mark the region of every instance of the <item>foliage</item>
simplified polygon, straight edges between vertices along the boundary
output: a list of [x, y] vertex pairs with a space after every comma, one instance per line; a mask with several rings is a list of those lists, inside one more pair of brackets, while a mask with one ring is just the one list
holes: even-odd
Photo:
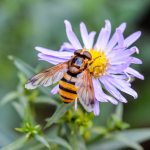
[[[127, 147], [135, 149], [142, 149], [138, 143], [145, 141], [150, 138], [150, 128], [143, 129], [139, 127], [149, 127], [150, 123], [149, 110], [149, 97], [150, 82], [148, 65], [150, 61], [149, 57], [150, 37], [149, 13], [150, 7], [148, 0], [134, 0], [130, 1], [124, 0], [95, 0], [94, 2], [90, 0], [76, 1], [71, 1], [67, 0], [63, 1], [55, 0], [48, 1], [26, 0], [0, 0], [0, 67], [1, 71], [0, 76], [0, 83], [1, 87], [0, 94], [0, 148], [7, 149], [23, 149], [34, 150], [46, 149], [47, 142], [51, 149], [86, 149], [90, 150], [105, 149], [121, 149]], [[73, 106], [65, 106], [60, 99], [59, 94], [53, 95], [50, 94], [51, 87], [47, 88], [41, 87], [31, 91], [24, 88], [25, 82], [33, 75], [40, 71], [44, 65], [44, 70], [52, 64], [40, 62], [41, 66], [34, 67], [39, 63], [37, 59], [37, 53], [34, 47], [39, 46], [55, 50], [59, 50], [61, 44], [67, 40], [65, 32], [65, 26], [63, 22], [66, 19], [70, 21], [76, 34], [80, 39], [79, 28], [79, 23], [83, 21], [87, 26], [89, 32], [93, 30], [97, 32], [97, 37], [100, 28], [104, 26], [104, 20], [107, 19], [111, 21], [112, 25], [112, 31], [123, 22], [127, 22], [127, 27], [124, 33], [124, 37], [126, 37], [135, 31], [142, 30], [142, 35], [135, 45], [140, 49], [140, 55], [136, 56], [141, 59], [144, 65], [135, 68], [144, 75], [146, 82], [141, 81], [136, 79], [131, 86], [138, 92], [138, 99], [134, 100], [127, 95], [128, 104], [124, 104], [124, 112], [122, 103], [118, 105], [115, 112], [114, 110], [115, 106], [109, 103], [100, 103], [101, 113], [98, 117], [92, 117], [92, 114], [85, 114], [80, 105], [76, 113]], [[29, 126], [25, 123], [25, 107], [28, 113], [32, 124]], [[25, 133], [20, 133], [13, 128], [19, 128]], [[12, 60], [18, 69], [18, 73], [12, 62]], [[49, 127], [44, 129], [46, 123]], [[7, 60], [8, 55], [13, 55], [18, 57], [9, 56]], [[37, 130], [37, 134], [32, 132]], [[35, 138], [34, 135], [41, 136]], [[44, 121], [46, 117], [48, 122]], [[130, 124], [131, 129], [128, 129]], [[28, 133], [30, 133], [28, 138]], [[19, 76], [19, 85], [18, 79]]]
[[[112, 114], [110, 118], [108, 118], [106, 126], [94, 126], [93, 122], [94, 114], [85, 112], [81, 105], [79, 105], [77, 112], [76, 112], [74, 107], [74, 103], [68, 104], [60, 104], [59, 100], [57, 95], [54, 95], [52, 100], [47, 92], [43, 91], [43, 87], [30, 91], [24, 88], [24, 84], [26, 83], [28, 77], [34, 73], [30, 66], [28, 64], [17, 58], [10, 56], [11, 59], [19, 70], [18, 76], [20, 80], [17, 90], [9, 93], [1, 100], [0, 105], [1, 107], [10, 102], [19, 115], [22, 120], [21, 128], [16, 128], [17, 131], [22, 132], [26, 134], [15, 141], [1, 150], [17, 149], [22, 148], [38, 149], [42, 149], [45, 147], [53, 149], [63, 149], [63, 147], [69, 150], [90, 150], [105, 149], [103, 148], [112, 149], [116, 149], [126, 147], [142, 150], [143, 148], [137, 143], [150, 138], [150, 129], [146, 129], [126, 130], [129, 128], [129, 124], [123, 122], [123, 104], [121, 103], [118, 104], [115, 114]], [[56, 105], [57, 109], [51, 117], [46, 119], [47, 123], [45, 128], [50, 127], [44, 134], [44, 127], [38, 124], [35, 117], [36, 116], [34, 107], [37, 102], [44, 103], [52, 103], [52, 105]], [[41, 92], [42, 92], [48, 96], [41, 96]], [[50, 100], [42, 101], [42, 97]], [[53, 99], [57, 99], [54, 104]]]

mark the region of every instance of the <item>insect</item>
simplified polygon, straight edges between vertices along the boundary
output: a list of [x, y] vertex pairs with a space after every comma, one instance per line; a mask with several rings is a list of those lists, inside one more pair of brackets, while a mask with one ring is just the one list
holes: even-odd
[[25, 88], [30, 89], [34, 89], [37, 87], [41, 85], [48, 86], [57, 82], [60, 80], [59, 85], [59, 92], [62, 99], [64, 103], [70, 103], [76, 99], [78, 97], [80, 102], [87, 111], [90, 112], [93, 110], [95, 103], [95, 97], [91, 74], [88, 68], [95, 60], [96, 58], [89, 64], [88, 61], [92, 60], [92, 56], [89, 52], [84, 50], [85, 49], [79, 49], [74, 52], [74, 56], [72, 56], [70, 61], [65, 62], [58, 64], [39, 73], [30, 78], [25, 85]]

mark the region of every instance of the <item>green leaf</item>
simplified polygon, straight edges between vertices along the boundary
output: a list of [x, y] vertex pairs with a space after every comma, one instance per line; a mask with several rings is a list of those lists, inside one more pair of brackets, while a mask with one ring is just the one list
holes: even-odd
[[148, 139], [150, 139], [150, 128], [146, 128], [142, 129], [132, 129], [124, 131], [122, 131], [123, 136], [125, 136], [127, 138], [131, 139], [133, 141], [138, 142], [142, 142]]
[[3, 121], [0, 121], [0, 147], [4, 147], [4, 146], [8, 145], [17, 139], [18, 139], [18, 136], [15, 131], [10, 129], [11, 128], [8, 128], [6, 124], [3, 124]]
[[56, 100], [50, 97], [46, 96], [38, 96], [34, 101], [34, 103], [47, 103], [57, 105], [57, 106], [61, 104]]
[[58, 108], [50, 119], [47, 119], [47, 123], [48, 122], [45, 127], [46, 128], [53, 124], [56, 120], [57, 120], [65, 113], [72, 107], [74, 103], [73, 102], [69, 104], [62, 103], [64, 104], [61, 104], [59, 108]]
[[116, 108], [116, 112], [115, 113], [119, 121], [121, 121], [123, 116], [123, 103], [119, 102]]
[[113, 133], [108, 136], [105, 137], [105, 139], [100, 139], [96, 141], [90, 145], [88, 146], [88, 150], [106, 149], [110, 149], [114, 150], [123, 148], [128, 147], [130, 147], [136, 149], [140, 149], [140, 150], [143, 148], [137, 143], [141, 142], [146, 141], [144, 140], [150, 139], [150, 128], [147, 128], [143, 129], [133, 129], [120, 132], [119, 133], [121, 134], [118, 134], [118, 132]]
[[[12, 56], [8, 56], [9, 59], [13, 61], [15, 65], [27, 78], [31, 78], [33, 75], [37, 74], [36, 70], [32, 67], [26, 63], [22, 60], [16, 57]], [[50, 93], [51, 88], [47, 87], [39, 86], [38, 88], [44, 93], [51, 96], [52, 97], [53, 97]]]
[[1, 149], [2, 150], [16, 150], [22, 147], [30, 141], [30, 139], [27, 139], [25, 136], [19, 139], [7, 146]]
[[12, 102], [12, 104], [15, 109], [22, 120], [24, 120], [24, 109], [23, 105], [18, 102]]
[[121, 134], [122, 135], [117, 136], [119, 135], [116, 135], [115, 139], [118, 141], [122, 142], [124, 144], [128, 147], [138, 150], [143, 150], [143, 148], [139, 145], [141, 144], [137, 144], [139, 143], [133, 141], [130, 139], [125, 137]]
[[40, 142], [48, 148], [50, 148], [49, 144], [48, 143], [43, 136], [36, 134], [34, 134], [34, 139], [35, 139]]
[[58, 137], [50, 137], [52, 138], [48, 138], [47, 141], [51, 143], [55, 143], [60, 145], [68, 149], [68, 150], [72, 150], [72, 149], [68, 142], [62, 138]]
[[16, 67], [23, 73], [24, 73], [25, 76], [29, 78], [35, 74], [35, 69], [20, 59], [16, 57], [9, 55], [8, 58], [13, 61]]
[[91, 130], [92, 133], [100, 134], [104, 134], [107, 133], [107, 128], [102, 126], [97, 126], [99, 127], [93, 127]]
[[19, 96], [18, 92], [14, 91], [13, 91], [9, 93], [4, 96], [0, 102], [0, 107], [1, 107], [7, 103], [19, 97]]
[[73, 148], [73, 150], [87, 150], [84, 140], [81, 135], [76, 132], [77, 133], [72, 134], [68, 134], [68, 139], [71, 144]]
[[26, 126], [29, 126], [27, 127], [32, 126], [30, 115], [26, 106], [27, 105], [24, 105], [24, 109], [25, 111], [24, 115], [24, 119]]

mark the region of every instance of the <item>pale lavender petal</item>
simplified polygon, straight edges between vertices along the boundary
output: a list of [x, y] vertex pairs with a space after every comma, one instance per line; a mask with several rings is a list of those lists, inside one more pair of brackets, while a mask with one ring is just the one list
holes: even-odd
[[[115, 32], [112, 37], [109, 41], [106, 47], [105, 52], [108, 53], [108, 51], [112, 49], [117, 43], [118, 38], [117, 37], [117, 33]], [[117, 28], [120, 29], [122, 33], [123, 33], [126, 27], [126, 23], [123, 23]]]
[[92, 79], [92, 80], [94, 88], [95, 95], [96, 99], [100, 101], [101, 102], [108, 102], [103, 95], [103, 92], [100, 86], [99, 80], [95, 78]]
[[111, 75], [112, 77], [120, 79], [126, 79], [128, 77], [125, 75]]
[[124, 57], [128, 57], [137, 51], [136, 50], [135, 48], [130, 48], [132, 49], [128, 49], [124, 50], [122, 49], [112, 50], [109, 54], [108, 52], [107, 59], [112, 59], [110, 60], [111, 62]]
[[141, 35], [141, 31], [138, 31], [134, 33], [127, 37], [124, 41], [124, 45], [127, 47], [128, 47], [136, 41]]
[[98, 116], [100, 114], [100, 110], [99, 103], [96, 98], [95, 101], [94, 112], [95, 116]]
[[94, 38], [96, 34], [96, 33], [97, 32], [93, 31], [89, 33], [89, 45], [90, 49], [92, 46], [93, 48]]
[[71, 57], [67, 57], [61, 58], [53, 56], [47, 55], [40, 53], [39, 52], [38, 57], [40, 57], [39, 61], [40, 60], [44, 60], [56, 65], [56, 64], [68, 61], [72, 58]]
[[72, 52], [76, 51], [75, 50], [75, 49], [70, 43], [64, 42], [59, 51], [62, 52], [64, 50]]
[[137, 54], [139, 54], [139, 49], [135, 46], [131, 47], [135, 49]]
[[123, 48], [124, 48], [124, 38], [122, 33], [120, 29], [118, 29], [117, 27], [116, 32], [118, 36], [118, 44], [115, 48], [114, 46], [114, 49]]
[[98, 80], [93, 78], [92, 81], [93, 81], [94, 91], [97, 91], [95, 93], [96, 99], [102, 102], [109, 102], [106, 100], [108, 100], [112, 103], [116, 105], [117, 104], [118, 104], [117, 100], [116, 100], [110, 96], [106, 95], [103, 91], [100, 83]]
[[118, 101], [112, 97], [104, 93], [105, 98], [111, 102], [112, 104], [117, 105], [118, 103]]
[[112, 73], [117, 74], [122, 72], [128, 67], [129, 67], [130, 64], [132, 59], [134, 58], [129, 58], [129, 60], [125, 63], [122, 65], [114, 65], [110, 66], [107, 70], [108, 73]]
[[77, 97], [75, 100], [75, 111], [77, 111]]
[[131, 58], [133, 58], [131, 62], [131, 63], [136, 64], [142, 64], [142, 61], [140, 59], [133, 57]]
[[84, 45], [86, 49], [90, 49], [91, 47], [89, 45], [89, 37], [87, 29], [84, 23], [82, 21], [80, 24], [80, 29], [81, 35]]
[[103, 38], [102, 47], [101, 46], [102, 52], [103, 50], [106, 46], [108, 42], [111, 32], [111, 24], [109, 20], [105, 20], [105, 24], [106, 22], [105, 27], [106, 32]]
[[120, 49], [111, 51], [108, 55], [107, 58], [108, 59], [110, 59], [110, 63], [113, 64], [118, 64], [125, 63], [129, 58], [129, 56], [136, 52], [136, 48], [133, 47], [133, 48], [128, 49], [124, 50]]
[[144, 76], [137, 71], [132, 68], [129, 67], [124, 70], [124, 71], [130, 74], [135, 76], [136, 77], [141, 79], [144, 80]]
[[104, 28], [102, 28], [97, 39], [96, 46], [98, 51], [99, 51], [103, 43], [102, 44], [103, 40], [103, 36], [104, 37], [106, 33], [106, 29]]
[[67, 59], [74, 55], [72, 52], [62, 52], [51, 50], [45, 48], [39, 47], [35, 47], [35, 49], [43, 53], [44, 54], [57, 57], [62, 58], [66, 58]]
[[68, 38], [70, 42], [73, 46], [75, 49], [82, 49], [82, 47], [78, 39], [75, 34], [72, 30], [71, 25], [69, 21], [65, 20], [64, 22], [66, 26], [66, 33]]
[[56, 65], [60, 62], [56, 61], [49, 60], [45, 58], [40, 58], [37, 60], [43, 60], [48, 62], [54, 65]]
[[57, 85], [51, 90], [51, 94], [55, 94], [59, 92], [59, 84]]
[[137, 98], [137, 94], [131, 87], [130, 89], [131, 84], [128, 82], [124, 80], [117, 79], [110, 76], [107, 76], [107, 80], [117, 88], [122, 91], [132, 96], [136, 99]]
[[117, 99], [122, 102], [127, 103], [127, 101], [120, 93], [112, 84], [107, 81], [107, 77], [105, 76], [98, 79], [100, 79], [100, 80], [103, 84], [109, 93], [110, 93]]

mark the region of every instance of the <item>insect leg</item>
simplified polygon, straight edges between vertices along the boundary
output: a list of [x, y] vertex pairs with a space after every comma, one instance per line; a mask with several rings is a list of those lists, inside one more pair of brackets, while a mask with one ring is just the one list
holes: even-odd
[[92, 65], [97, 58], [102, 57], [100, 56], [99, 56], [95, 58], [94, 59], [89, 65], [89, 66]]

